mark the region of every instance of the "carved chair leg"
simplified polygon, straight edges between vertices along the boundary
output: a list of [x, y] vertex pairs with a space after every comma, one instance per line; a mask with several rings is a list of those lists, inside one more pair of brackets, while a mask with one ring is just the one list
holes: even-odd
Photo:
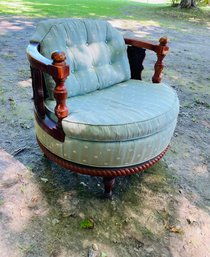
[[111, 198], [112, 196], [112, 190], [115, 183], [115, 177], [105, 177], [103, 178], [104, 188], [104, 196], [107, 198]]

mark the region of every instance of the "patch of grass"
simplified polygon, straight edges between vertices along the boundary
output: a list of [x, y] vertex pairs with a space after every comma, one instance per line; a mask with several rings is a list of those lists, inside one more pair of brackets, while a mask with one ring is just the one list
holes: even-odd
[[34, 248], [35, 246], [31, 244], [29, 245], [19, 245], [19, 247], [22, 251], [24, 254], [28, 255], [29, 253], [33, 253]]
[[80, 227], [84, 229], [93, 229], [94, 227], [94, 222], [90, 219], [86, 219], [84, 220], [80, 223]]
[[207, 108], [209, 108], [210, 107], [209, 103], [208, 103], [203, 100], [199, 98], [195, 98], [194, 100], [196, 104], [197, 105], [201, 105]]
[[48, 16], [53, 17], [93, 17], [98, 16], [102, 17], [115, 16], [120, 16], [120, 9], [124, 6], [129, 4], [129, 0], [99, 0], [101, 1], [95, 0], [90, 1], [88, 0], [65, 0], [61, 1], [57, 0], [49, 0], [45, 1], [37, 0], [31, 0], [30, 2], [26, 0], [21, 0], [17, 1], [12, 0], [6, 1], [1, 3], [0, 8], [3, 14], [23, 15], [35, 17], [44, 17]]
[[181, 20], [187, 20], [193, 23], [196, 23], [202, 20], [203, 21], [205, 21], [207, 18], [209, 21], [210, 17], [210, 9], [208, 8], [190, 9], [185, 9], [173, 8], [170, 6], [165, 6], [161, 8], [160, 9], [160, 15], [164, 15], [165, 17], [178, 19]]
[[17, 56], [15, 54], [11, 53], [5, 53], [2, 55], [4, 59], [13, 59]]
[[28, 78], [28, 73], [29, 75], [28, 70], [22, 68], [18, 70], [18, 72], [20, 76]]
[[2, 106], [6, 104], [7, 101], [6, 98], [1, 96], [0, 99], [0, 103], [1, 101]]
[[154, 235], [150, 229], [146, 227], [142, 227], [141, 231], [144, 237], [152, 240], [154, 237]]
[[10, 100], [9, 102], [12, 110], [15, 110], [17, 105], [15, 100]]
[[4, 203], [4, 199], [0, 197], [0, 205], [1, 207]]
[[183, 102], [181, 106], [183, 108], [192, 108], [193, 106], [193, 104], [192, 103], [187, 101], [188, 102]]
[[57, 0], [46, 0], [48, 1], [34, 0], [29, 1], [27, 0], [12, 0], [8, 1], [2, 1], [0, 4], [1, 13], [3, 14], [20, 15], [34, 17], [85, 17], [96, 18], [100, 17], [105, 18], [119, 18], [140, 20], [143, 22], [152, 22], [154, 26], [156, 22], [159, 22], [161, 26], [170, 23], [170, 25], [176, 27], [174, 19], [181, 21], [179, 22], [188, 21], [194, 23], [198, 23], [202, 22], [206, 24], [206, 22], [210, 21], [210, 8], [203, 8], [192, 10], [188, 10], [171, 7], [170, 1], [165, 1], [165, 4], [151, 4], [139, 2], [131, 0], [81, 0], [65, 0], [61, 1]]
[[0, 96], [4, 95], [5, 92], [3, 88], [0, 88]]

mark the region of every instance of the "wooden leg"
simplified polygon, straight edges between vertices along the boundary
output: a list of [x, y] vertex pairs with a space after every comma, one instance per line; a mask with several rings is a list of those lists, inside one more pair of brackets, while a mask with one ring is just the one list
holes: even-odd
[[111, 198], [112, 196], [112, 190], [115, 183], [115, 177], [105, 177], [103, 178], [104, 188], [104, 196], [107, 198]]

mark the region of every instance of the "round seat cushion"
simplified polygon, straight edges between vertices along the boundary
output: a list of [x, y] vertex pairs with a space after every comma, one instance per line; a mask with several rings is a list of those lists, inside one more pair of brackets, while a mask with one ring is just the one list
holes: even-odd
[[[67, 104], [70, 113], [66, 118], [62, 120], [62, 126], [65, 133], [68, 137], [76, 139], [83, 140], [102, 142], [128, 141], [147, 137], [157, 133], [169, 127], [177, 118], [179, 107], [179, 102], [175, 91], [170, 86], [163, 84], [155, 84], [134, 80], [129, 80], [127, 81], [102, 90], [98, 90], [88, 94], [67, 99]], [[49, 100], [45, 102], [48, 112], [52, 119], [56, 120], [54, 113], [55, 101]]]

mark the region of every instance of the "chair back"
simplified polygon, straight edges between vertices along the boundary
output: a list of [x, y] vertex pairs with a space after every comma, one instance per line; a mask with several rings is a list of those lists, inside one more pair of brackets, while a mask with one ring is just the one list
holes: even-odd
[[[64, 51], [67, 57], [66, 61], [70, 66], [70, 75], [66, 81], [66, 86], [68, 93], [68, 97], [82, 95], [97, 90], [102, 89], [127, 80], [130, 79], [130, 70], [125, 43], [122, 35], [107, 22], [102, 20], [78, 19], [50, 19], [52, 20], [43, 21], [38, 24], [35, 32], [30, 42], [39, 42], [40, 46], [40, 53], [46, 57], [51, 59], [51, 54], [56, 50]], [[53, 92], [55, 84], [52, 78], [45, 74], [45, 83], [49, 99], [53, 99]]]

